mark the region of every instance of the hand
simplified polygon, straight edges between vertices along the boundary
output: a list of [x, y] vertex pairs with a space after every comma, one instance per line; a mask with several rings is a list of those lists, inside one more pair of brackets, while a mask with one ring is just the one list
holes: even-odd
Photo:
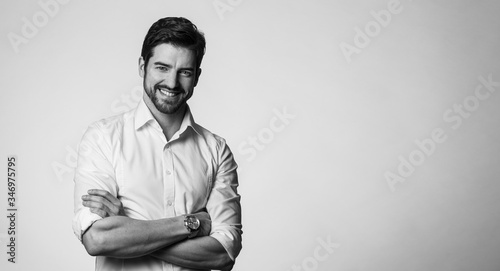
[[113, 216], [125, 216], [124, 208], [121, 201], [107, 191], [98, 189], [92, 189], [88, 191], [88, 195], [82, 196], [82, 203], [85, 207], [89, 207], [91, 212], [97, 214], [103, 218]]
[[234, 263], [235, 262], [231, 262], [231, 264], [226, 267], [220, 270], [223, 271], [231, 271], [233, 269]]
[[211, 231], [211, 220], [209, 215], [206, 211], [203, 211], [193, 214], [195, 216], [199, 219], [200, 223], [200, 226], [196, 235], [196, 237], [205, 236], [209, 236]]

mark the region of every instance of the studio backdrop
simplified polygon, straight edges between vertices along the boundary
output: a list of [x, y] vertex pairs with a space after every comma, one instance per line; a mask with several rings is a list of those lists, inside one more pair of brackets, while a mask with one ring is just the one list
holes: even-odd
[[133, 109], [144, 94], [137, 66], [143, 39], [151, 24], [162, 17], [179, 16], [188, 18], [205, 33], [207, 44], [200, 80], [189, 103], [196, 122], [225, 138], [237, 160], [243, 216], [243, 248], [233, 270], [294, 270], [387, 271], [438, 270], [443, 271], [500, 270], [500, 141], [500, 2], [492, 0], [420, 0], [332, 1], [278, 0], [100, 1], [64, 0], [0, 1], [0, 63], [2, 78], [0, 82], [0, 173], [2, 177], [0, 188], [0, 270], [94, 270], [94, 262], [72, 232], [74, 174], [78, 145], [86, 128], [95, 121]]

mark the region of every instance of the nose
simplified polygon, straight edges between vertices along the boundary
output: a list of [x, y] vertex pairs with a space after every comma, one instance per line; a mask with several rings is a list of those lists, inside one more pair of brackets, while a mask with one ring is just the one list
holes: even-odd
[[177, 73], [173, 72], [171, 72], [167, 74], [164, 80], [165, 85], [169, 88], [168, 89], [172, 90], [178, 87], [179, 83], [178, 81], [178, 77]]

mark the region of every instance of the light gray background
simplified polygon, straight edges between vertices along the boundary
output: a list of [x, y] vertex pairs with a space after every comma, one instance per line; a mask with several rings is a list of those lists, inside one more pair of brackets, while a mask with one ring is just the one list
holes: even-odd
[[[500, 86], [485, 99], [473, 99], [481, 77], [500, 82], [500, 1], [401, 1], [385, 27], [372, 16], [398, 3], [390, 0], [364, 1], [232, 0], [152, 1], [60, 1], [57, 12], [48, 15], [38, 1], [0, 1], [0, 46], [2, 79], [0, 83], [1, 175], [6, 176], [6, 156], [17, 155], [19, 175], [18, 264], [8, 264], [6, 258], [6, 214], [0, 217], [1, 270], [93, 270], [94, 262], [72, 233], [73, 191], [72, 177], [77, 146], [83, 132], [91, 122], [132, 108], [140, 96], [141, 79], [138, 75], [137, 64], [143, 39], [150, 25], [160, 17], [183, 16], [189, 18], [205, 32], [208, 44], [200, 82], [190, 103], [196, 121], [227, 139], [240, 166], [240, 190], [243, 206], [244, 244], [234, 270], [291, 270], [294, 264], [304, 270], [406, 270], [500, 270], [499, 154]], [[419, 163], [403, 182], [388, 184], [386, 176], [389, 172], [399, 175], [400, 161], [420, 158]], [[422, 158], [416, 142], [430, 138], [437, 127], [447, 138]], [[10, 40], [13, 34], [23, 38], [24, 17], [29, 23], [38, 20], [38, 32], [16, 46]], [[342, 52], [341, 45], [355, 46], [356, 28], [372, 36], [350, 56]], [[454, 112], [454, 106], [465, 102], [470, 111], [464, 118]], [[285, 111], [294, 117], [284, 122], [274, 122], [277, 113]], [[6, 180], [0, 185], [2, 210], [6, 209]], [[339, 245], [332, 251], [322, 250], [321, 241], [329, 240]], [[251, 137], [255, 137], [262, 146], [250, 156]]]

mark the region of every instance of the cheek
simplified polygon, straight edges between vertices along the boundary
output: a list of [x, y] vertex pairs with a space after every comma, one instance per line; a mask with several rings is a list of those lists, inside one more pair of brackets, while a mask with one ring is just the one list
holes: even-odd
[[185, 89], [187, 91], [192, 91], [192, 90], [194, 87], [194, 82], [196, 81], [189, 79], [184, 79], [186, 80], [181, 80], [180, 83], [184, 90]]
[[152, 85], [153, 85], [160, 81], [160, 80], [156, 74], [154, 73], [149, 72], [145, 74], [145, 78], [144, 79], [147, 84]]
[[152, 67], [149, 68], [145, 70], [145, 74], [146, 78], [154, 78], [159, 76], [159, 74], [158, 70]]

